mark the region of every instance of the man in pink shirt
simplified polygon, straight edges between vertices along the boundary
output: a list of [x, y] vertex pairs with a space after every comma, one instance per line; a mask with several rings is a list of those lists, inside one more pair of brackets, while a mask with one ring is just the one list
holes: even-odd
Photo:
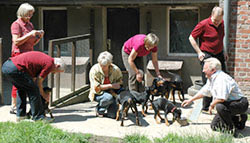
[[129, 84], [129, 90], [142, 91], [143, 91], [142, 84], [141, 85], [143, 78], [143, 70], [142, 72], [143, 66], [143, 61], [142, 57], [147, 55], [152, 52], [152, 59], [153, 65], [155, 69], [156, 75], [159, 77], [161, 77], [158, 65], [157, 48], [157, 44], [158, 46], [159, 39], [155, 34], [151, 33], [150, 33], [146, 35], [144, 34], [138, 34], [132, 37], [125, 42], [122, 48], [122, 57], [124, 65], [129, 75], [128, 86]]
[[43, 88], [43, 81], [46, 76], [50, 73], [64, 72], [64, 62], [59, 58], [53, 58], [41, 52], [35, 51], [29, 51], [31, 52], [26, 52], [22, 54], [11, 58], [4, 63], [2, 67], [2, 71], [17, 89], [18, 96], [17, 97], [17, 121], [19, 121], [26, 118], [26, 96], [28, 96], [30, 102], [31, 108], [32, 120], [48, 119], [44, 117], [44, 109], [41, 100], [41, 95], [48, 103], [49, 97], [44, 93]]
[[[197, 24], [193, 31], [192, 31], [190, 35], [189, 40], [194, 49], [197, 53], [201, 64], [201, 69], [204, 65], [204, 60], [208, 58], [213, 57], [217, 58], [221, 63], [222, 69], [225, 73], [226, 71], [225, 60], [229, 59], [228, 58], [227, 51], [223, 51], [223, 44], [224, 30], [223, 13], [223, 9], [217, 6], [216, 5], [213, 9], [210, 17], [204, 20]], [[209, 106], [212, 100], [212, 98], [208, 97], [204, 97], [203, 100], [203, 109], [204, 111], [208, 111]], [[202, 72], [202, 78], [203, 84], [205, 84], [207, 79], [204, 72]], [[199, 38], [199, 43], [200, 45], [197, 44], [196, 39]]]
[[[43, 36], [44, 34], [45, 33], [41, 30], [34, 30], [33, 24], [29, 21], [32, 17], [35, 10], [33, 6], [27, 3], [22, 3], [24, 4], [21, 4], [17, 11], [17, 17], [18, 19], [12, 23], [11, 27], [12, 41], [12, 48], [11, 57], [13, 57], [22, 53], [29, 51], [33, 51], [33, 46], [37, 44]], [[16, 110], [16, 94], [17, 90], [14, 85], [12, 89], [12, 104], [11, 108], [10, 113], [15, 114]]]

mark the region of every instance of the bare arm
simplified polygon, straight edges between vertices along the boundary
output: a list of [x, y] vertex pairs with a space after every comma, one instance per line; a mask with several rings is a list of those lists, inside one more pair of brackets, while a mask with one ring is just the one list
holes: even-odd
[[140, 72], [139, 71], [136, 66], [134, 62], [134, 61], [137, 56], [137, 53], [133, 48], [128, 58], [128, 62], [130, 66], [135, 72], [136, 74]]
[[140, 73], [135, 64], [134, 61], [137, 56], [137, 53], [133, 48], [128, 58], [128, 62], [131, 68], [135, 71], [136, 75], [136, 78], [138, 82], [141, 82], [143, 77], [144, 76]]
[[95, 90], [98, 94], [98, 92], [110, 89], [119, 89], [121, 86], [120, 87], [121, 83], [114, 83], [112, 84], [103, 84], [96, 87], [95, 86]]
[[32, 31], [25, 35], [21, 37], [20, 35], [12, 34], [12, 40], [14, 44], [18, 46], [23, 44], [32, 36], [37, 36], [35, 35], [39, 33], [35, 30], [32, 30]]
[[41, 95], [48, 103], [49, 101], [49, 96], [46, 96], [45, 92], [44, 94], [43, 85], [43, 80], [45, 79], [39, 76], [37, 79], [37, 84]]
[[192, 102], [203, 97], [203, 95], [201, 94], [196, 94], [196, 95], [191, 98], [191, 99], [183, 101], [184, 102], [180, 105], [183, 107], [187, 106], [188, 105]]
[[159, 69], [158, 60], [157, 52], [153, 52], [152, 55], [152, 62], [155, 69], [156, 74], [157, 76], [161, 76], [160, 73]]
[[225, 101], [224, 99], [217, 99], [213, 100], [214, 101], [210, 104], [209, 109], [209, 113], [212, 114], [212, 110], [213, 110], [216, 104], [221, 103]]
[[189, 40], [192, 46], [198, 55], [199, 60], [202, 61], [204, 59], [205, 55], [200, 49], [196, 41], [191, 34], [189, 37]]

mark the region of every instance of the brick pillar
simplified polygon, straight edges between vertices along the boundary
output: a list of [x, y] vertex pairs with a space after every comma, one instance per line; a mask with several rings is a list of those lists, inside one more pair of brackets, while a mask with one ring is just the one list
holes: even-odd
[[231, 10], [229, 15], [231, 15], [230, 20], [229, 44], [228, 51], [229, 55], [228, 70], [230, 75], [233, 76], [239, 85], [243, 93], [248, 96], [248, 99], [250, 99], [250, 5], [250, 1], [248, 0], [231, 0], [230, 7], [231, 5]]

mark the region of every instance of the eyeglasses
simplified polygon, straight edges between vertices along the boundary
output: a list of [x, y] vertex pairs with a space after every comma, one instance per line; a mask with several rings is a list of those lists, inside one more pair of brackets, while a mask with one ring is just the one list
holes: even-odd
[[29, 18], [32, 17], [34, 12], [33, 11], [29, 11], [28, 13], [24, 15], [25, 18]]

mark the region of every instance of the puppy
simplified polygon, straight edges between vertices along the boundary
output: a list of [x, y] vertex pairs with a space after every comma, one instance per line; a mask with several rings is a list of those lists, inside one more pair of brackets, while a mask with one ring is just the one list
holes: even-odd
[[154, 79], [150, 88], [151, 92], [150, 90], [150, 94], [152, 95], [151, 99], [151, 103], [154, 99], [154, 96], [161, 96], [161, 97], [165, 96], [167, 98], [169, 94], [169, 90], [170, 92], [168, 82], [162, 78], [157, 77], [155, 78]]
[[[50, 117], [53, 118], [54, 118], [53, 113], [52, 115], [52, 111], [53, 110], [49, 109], [49, 104], [41, 95], [42, 104], [45, 111], [44, 114], [45, 117], [47, 112], [49, 115], [50, 113]], [[43, 89], [46, 95], [51, 96], [52, 88], [46, 87], [43, 88]], [[31, 114], [31, 110], [26, 114], [29, 116], [33, 115]]]
[[[126, 117], [129, 109], [129, 108], [133, 108], [135, 113], [136, 119], [136, 125], [140, 126], [138, 112], [136, 105], [136, 101], [135, 99], [130, 92], [131, 91], [121, 91], [123, 92], [119, 92], [121, 93], [117, 95], [116, 102], [118, 106], [118, 107], [116, 118], [117, 122], [119, 120], [120, 112], [121, 111], [122, 116], [121, 118], [121, 122], [120, 126], [124, 126], [124, 121], [125, 115]], [[120, 110], [120, 105], [121, 105], [121, 109]]]
[[[151, 93], [150, 87], [145, 87], [145, 91], [140, 93], [136, 91], [130, 91], [131, 95], [135, 98], [136, 102], [137, 103], [142, 105], [142, 111], [141, 111], [144, 117], [146, 116], [147, 110], [148, 109], [147, 102], [148, 101], [151, 94], [150, 91]], [[146, 111], [145, 109], [146, 106]]]
[[[168, 87], [170, 91], [173, 98], [173, 102], [174, 104], [176, 103], [175, 100], [175, 93], [176, 89], [178, 92], [178, 96], [181, 101], [184, 101], [183, 81], [180, 75], [174, 73], [168, 72], [169, 73], [171, 77], [170, 81], [166, 81], [168, 85]], [[182, 99], [180, 95], [180, 93], [182, 95]]]
[[159, 98], [155, 100], [152, 103], [153, 109], [155, 113], [154, 114], [154, 118], [157, 124], [161, 124], [160, 123], [157, 119], [157, 114], [158, 116], [162, 121], [163, 119], [160, 115], [160, 110], [163, 110], [165, 114], [165, 123], [168, 127], [169, 125], [169, 121], [168, 123], [167, 115], [168, 113], [172, 113], [173, 115], [173, 121], [172, 119], [173, 123], [175, 120], [180, 120], [181, 118], [181, 110], [177, 108], [174, 104], [170, 102], [165, 98]]

